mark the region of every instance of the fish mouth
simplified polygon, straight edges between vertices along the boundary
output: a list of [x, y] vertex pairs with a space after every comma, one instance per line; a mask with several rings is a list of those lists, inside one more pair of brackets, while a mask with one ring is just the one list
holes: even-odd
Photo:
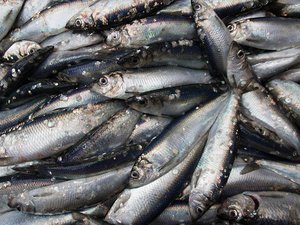
[[24, 200], [24, 202], [21, 202], [22, 199], [19, 198], [15, 196], [10, 195], [8, 201], [8, 205], [10, 208], [14, 208], [18, 210], [18, 211], [27, 212], [35, 212], [35, 206], [33, 202], [32, 201], [28, 201]]
[[200, 218], [205, 212], [207, 209], [207, 207], [205, 203], [207, 201], [202, 201], [206, 199], [208, 200], [209, 199], [199, 193], [195, 192], [193, 192], [190, 194], [189, 201], [189, 207], [190, 213], [193, 219], [196, 220]]

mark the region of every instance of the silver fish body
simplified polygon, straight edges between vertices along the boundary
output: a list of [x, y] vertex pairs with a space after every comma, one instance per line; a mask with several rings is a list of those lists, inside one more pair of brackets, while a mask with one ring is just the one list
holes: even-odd
[[1, 25], [0, 30], [0, 41], [3, 39], [12, 27], [14, 22], [18, 15], [25, 1], [24, 0], [20, 0], [12, 1], [1, 0], [0, 3], [1, 7], [0, 22]]
[[[173, 122], [155, 139], [148, 145], [143, 153], [136, 162], [132, 170], [129, 182], [131, 187], [138, 187], [152, 182], [162, 176], [173, 168], [188, 154], [188, 151], [194, 144], [200, 138], [208, 132], [226, 101], [228, 95], [224, 94], [223, 95], [211, 101], [202, 107], [198, 107]], [[201, 120], [202, 118], [206, 118], [205, 120]]]
[[113, 101], [111, 102], [107, 102], [85, 106], [66, 111], [53, 113], [54, 114], [39, 117], [20, 125], [12, 131], [5, 133], [0, 136], [1, 150], [1, 156], [0, 165], [7, 165], [29, 161], [48, 157], [58, 153], [66, 149], [77, 142], [93, 129], [104, 122], [116, 112], [120, 110], [124, 107], [124, 103], [117, 101]]
[[18, 208], [22, 211], [40, 214], [60, 213], [63, 211], [69, 211], [80, 208], [86, 205], [91, 205], [110, 198], [110, 197], [119, 192], [125, 187], [125, 183], [130, 173], [131, 165], [116, 169], [112, 169], [112, 170], [97, 176], [67, 181], [56, 184], [46, 187], [44, 187], [24, 192], [16, 196], [11, 196], [9, 203], [9, 207]]
[[237, 122], [236, 117], [239, 107], [239, 96], [235, 94], [231, 94], [226, 104], [222, 110], [222, 114], [219, 115], [209, 131], [208, 139], [201, 158], [198, 163], [197, 167], [194, 172], [191, 183], [192, 189], [189, 198], [189, 205], [191, 214], [194, 219], [197, 219], [203, 215], [206, 210], [218, 200], [227, 181], [233, 164], [235, 144], [237, 129]]
[[268, 17], [264, 18], [255, 18], [246, 20], [231, 24], [228, 27], [231, 33], [233, 39], [240, 44], [261, 49], [270, 50], [279, 50], [291, 48], [300, 46], [299, 30], [300, 26], [300, 20], [296, 19], [277, 17]]
[[202, 152], [203, 147], [205, 143], [207, 135], [204, 135], [191, 147], [188, 155], [176, 166], [167, 173], [159, 178], [148, 184], [137, 188], [129, 189], [125, 189], [119, 196], [104, 219], [111, 224], [137, 225], [148, 224], [165, 209], [180, 191], [183, 186], [187, 176], [194, 168]]
[[112, 98], [118, 98], [125, 99], [134, 95], [135, 94], [142, 93], [154, 90], [183, 85], [202, 83], [209, 83], [213, 81], [213, 80], [208, 71], [202, 70], [196, 70], [178, 67], [159, 67], [155, 68], [146, 68], [137, 72], [132, 70], [130, 71], [121, 71], [115, 72], [109, 75], [106, 75], [100, 78], [98, 83], [99, 87], [99, 92], [105, 96]]

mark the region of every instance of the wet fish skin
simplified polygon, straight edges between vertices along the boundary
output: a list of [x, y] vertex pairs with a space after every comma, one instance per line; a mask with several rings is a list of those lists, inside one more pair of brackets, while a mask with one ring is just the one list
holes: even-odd
[[[76, 224], [78, 221], [78, 219], [74, 219], [72, 213], [58, 215], [44, 216], [39, 215], [34, 215], [17, 211], [11, 211], [0, 216], [1, 221], [6, 225], [16, 225], [14, 224], [23, 225], [63, 225]], [[82, 224], [84, 223], [79, 223]]]
[[91, 205], [102, 201], [108, 199], [115, 194], [121, 191], [125, 186], [126, 181], [128, 178], [132, 164], [121, 168], [112, 170], [97, 176], [67, 181], [56, 184], [46, 187], [44, 187], [24, 192], [16, 196], [11, 196], [9, 202], [9, 206], [13, 208], [18, 208], [20, 211], [46, 215], [46, 214], [66, 212], [67, 211], [71, 211], [82, 207], [86, 205]]
[[121, 2], [117, 0], [102, 0], [104, 1], [99, 1], [88, 7], [84, 9], [72, 17], [66, 24], [66, 28], [70, 29], [91, 30], [101, 30], [117, 26], [126, 23], [130, 22], [136, 19], [142, 18], [152, 14], [158, 10], [168, 5], [175, 0], [148, 0], [144, 1], [140, 0], [127, 0]]
[[[261, 8], [269, 3], [269, 1], [263, 0], [227, 0], [223, 1], [213, 0], [207, 0], [206, 2], [218, 15], [218, 16], [222, 18], [228, 16], [235, 16], [240, 13], [246, 11], [253, 9]], [[192, 17], [193, 12], [192, 10], [191, 1], [189, 0], [178, 0], [170, 6], [167, 7], [159, 11], [160, 14], [183, 15], [182, 16]]]
[[22, 40], [24, 41], [19, 41], [14, 43], [5, 53], [3, 56], [3, 58], [7, 60], [7, 61], [14, 62], [29, 55], [30, 54], [34, 53], [37, 50], [43, 48], [37, 43], [32, 41]]
[[[0, 136], [1, 150], [1, 154], [0, 165], [7, 165], [40, 159], [52, 156], [64, 150], [73, 145], [82, 138], [90, 131], [104, 122], [115, 113], [125, 107], [123, 102], [113, 100], [111, 101], [90, 105], [69, 110], [58, 111], [52, 114], [39, 117], [19, 126], [12, 131], [5, 133]], [[68, 123], [68, 127], [64, 125]]]
[[208, 71], [202, 70], [196, 70], [178, 67], [155, 67], [153, 68], [147, 68], [140, 70], [137, 72], [133, 70], [125, 71], [118, 71], [100, 78], [98, 83], [99, 87], [98, 86], [99, 93], [105, 96], [112, 98], [117, 98], [126, 99], [136, 94], [142, 93], [154, 90], [183, 85], [193, 84], [200, 83], [209, 83], [214, 82]]
[[75, 83], [64, 82], [64, 81], [44, 79], [45, 80], [33, 81], [23, 85], [13, 92], [9, 96], [6, 101], [10, 104], [16, 101], [20, 101], [22, 99], [26, 99], [24, 98], [35, 96], [42, 95], [47, 92], [47, 95], [56, 94], [56, 93], [66, 91], [77, 86], [77, 84]]
[[48, 46], [48, 47], [41, 49], [40, 49], [24, 58], [14, 63], [10, 69], [0, 81], [0, 96], [4, 96], [10, 93], [22, 83], [32, 71], [34, 69], [43, 61], [49, 56], [53, 50], [53, 46]]
[[20, 0], [12, 1], [1, 0], [0, 3], [1, 7], [0, 24], [1, 24], [0, 31], [0, 41], [4, 38], [12, 27], [14, 22], [20, 11], [25, 1], [24, 0]]
[[5, 130], [13, 127], [29, 118], [32, 113], [33, 113], [40, 108], [39, 107], [47, 101], [47, 99], [43, 98], [39, 98], [32, 101], [31, 101], [13, 109], [8, 110], [4, 111], [0, 111], [0, 133], [4, 132]]
[[162, 66], [173, 65], [195, 69], [206, 69], [206, 64], [202, 56], [202, 51], [200, 47], [196, 41], [190, 40], [180, 40], [182, 41], [163, 42], [141, 47], [129, 54], [124, 56], [119, 59], [118, 64], [125, 68], [137, 68], [158, 66]]
[[251, 88], [256, 82], [256, 80], [252, 73], [250, 66], [247, 61], [246, 56], [244, 52], [237, 43], [233, 41], [230, 46], [228, 55], [227, 64], [227, 73], [226, 77], [231, 87], [240, 89], [244, 91]]
[[210, 206], [217, 202], [228, 179], [231, 170], [235, 155], [235, 143], [237, 132], [237, 123], [236, 118], [239, 108], [239, 95], [231, 93], [228, 100], [221, 110], [222, 111], [217, 118], [211, 128], [208, 135], [208, 139], [202, 155], [193, 174], [191, 183], [192, 189], [189, 198], [189, 205], [191, 216], [195, 219], [200, 218]]
[[291, 49], [287, 49], [279, 51], [275, 51], [257, 54], [248, 55], [247, 58], [248, 61], [251, 66], [253, 72], [259, 80], [263, 81], [264, 82], [269, 79], [273, 76], [281, 73], [298, 64], [299, 60], [300, 52], [299, 53], [300, 48], [289, 48]]
[[222, 195], [223, 199], [231, 196], [239, 194], [246, 191], [250, 191], [254, 192], [261, 191], [276, 191], [291, 192], [299, 194], [300, 192], [300, 185], [268, 169], [264, 168], [258, 168], [258, 169], [245, 174], [241, 173], [246, 164], [242, 165], [234, 165], [231, 171], [227, 182], [223, 190]]
[[294, 225], [299, 224], [299, 195], [297, 194], [281, 192], [244, 192], [244, 193], [231, 197], [224, 201], [218, 211], [218, 216], [225, 219], [229, 219], [237, 222], [241, 222], [247, 224], [270, 224], [279, 225], [287, 224]]
[[94, 60], [86, 62], [82, 64], [76, 65], [69, 68], [66, 68], [59, 72], [58, 76], [60, 80], [65, 80], [71, 82], [77, 82], [81, 84], [89, 84], [98, 80], [104, 75], [109, 74], [116, 71], [124, 70], [124, 66], [121, 66], [117, 63], [120, 57], [128, 54], [128, 51], [132, 53], [132, 50], [126, 50], [119, 50], [116, 52], [112, 52], [112, 53], [102, 57], [97, 57]]
[[142, 146], [146, 146], [147, 145], [155, 138], [169, 125], [172, 120], [172, 118], [166, 117], [158, 117], [145, 114], [141, 116], [141, 117], [132, 133], [128, 139], [127, 143], [128, 145], [141, 144]]
[[300, 68], [297, 67], [299, 66], [294, 66], [296, 67], [293, 67], [288, 70], [273, 77], [271, 79], [287, 80], [292, 81], [298, 83], [300, 83]]
[[257, 123], [253, 121], [248, 120], [244, 118], [239, 117], [239, 129], [240, 133], [239, 140], [239, 146], [248, 148], [252, 148], [256, 149], [260, 152], [270, 154], [270, 156], [277, 157], [280, 159], [287, 159], [291, 161], [299, 161], [300, 158], [293, 156], [294, 149], [290, 148], [287, 143], [282, 140], [273, 132], [263, 127]]
[[194, 26], [193, 21], [188, 18], [172, 16], [157, 15], [157, 16], [148, 17], [143, 19], [136, 20], [131, 23], [122, 26], [105, 32], [106, 39], [104, 48], [112, 48], [116, 47], [121, 48], [138, 48], [143, 46], [160, 42], [168, 41], [187, 40], [195, 39], [197, 36]]
[[92, 45], [97, 44], [103, 41], [104, 41], [104, 37], [101, 34], [93, 32], [87, 32], [65, 31], [65, 32], [52, 36], [41, 42], [41, 46], [45, 47], [51, 45], [55, 47], [55, 49], [59, 51], [74, 50]]
[[79, 87], [68, 91], [64, 93], [57, 95], [53, 97], [35, 113], [33, 114], [33, 118], [36, 117], [52, 112], [59, 109], [70, 108], [75, 108], [81, 106], [102, 102], [108, 100], [108, 98], [103, 96], [96, 92], [92, 90], [92, 86], [82, 86], [84, 87]]
[[[155, 181], [171, 170], [176, 165], [183, 160], [188, 153], [188, 151], [195, 143], [202, 136], [209, 130], [225, 103], [227, 98], [227, 94], [224, 94], [219, 97], [211, 101], [204, 106], [195, 109], [174, 121], [155, 139], [146, 147], [143, 154], [138, 159], [132, 169], [131, 176], [129, 180], [129, 187], [139, 187]], [[199, 118], [208, 118], [204, 121]]]
[[235, 23], [228, 25], [228, 28], [233, 39], [240, 44], [256, 48], [267, 50], [281, 50], [300, 46], [299, 31], [300, 24], [300, 20], [296, 19], [279, 17], [267, 17], [263, 18], [255, 18]]
[[138, 111], [149, 114], [159, 116], [172, 116], [176, 117], [184, 114], [188, 111], [194, 108], [198, 105], [203, 105], [211, 100], [216, 97], [221, 93], [217, 86], [202, 84], [198, 85], [192, 85], [182, 86], [171, 88], [167, 88], [159, 90], [144, 93], [130, 98], [126, 100], [127, 104], [132, 108]]
[[293, 155], [290, 157], [297, 157], [300, 153], [300, 137], [298, 132], [298, 128], [288, 120], [284, 114], [280, 111], [275, 102], [270, 96], [260, 90], [256, 90], [254, 91], [248, 92], [242, 95], [241, 100], [241, 110], [243, 115], [249, 119], [255, 121], [259, 125], [268, 130], [275, 133], [277, 136], [294, 149]]
[[300, 5], [298, 1], [296, 0], [278, 0], [274, 2], [274, 4], [270, 8], [276, 15], [288, 17], [294, 17], [299, 18], [300, 14]]
[[133, 130], [141, 115], [141, 113], [129, 108], [128, 108], [114, 114], [109, 120], [104, 123], [90, 134], [75, 145], [68, 149], [66, 153], [62, 155], [62, 163], [78, 162], [82, 162], [84, 160], [97, 157], [101, 158], [101, 157], [113, 154], [120, 151], [120, 149], [117, 149], [123, 147], [131, 134]]
[[37, 69], [34, 72], [31, 77], [32, 80], [37, 79], [41, 79], [49, 77], [58, 74], [59, 71], [66, 68], [86, 62], [91, 62], [89, 61], [97, 60], [99, 57], [96, 53], [82, 50], [77, 50], [73, 51], [57, 51], [52, 53], [45, 61], [41, 63]]
[[275, 98], [279, 103], [282, 107], [283, 106], [290, 115], [289, 118], [292, 118], [299, 126], [300, 124], [300, 102], [297, 96], [299, 96], [300, 92], [300, 88], [299, 84], [295, 83], [296, 82], [286, 80], [286, 81], [275, 79], [267, 83], [267, 87], [270, 92]]
[[[39, 43], [47, 38], [47, 37], [58, 34], [66, 30], [65, 27], [66, 22], [76, 13], [96, 1], [97, 0], [73, 0], [75, 1], [67, 2], [69, 1], [63, 3], [54, 5], [53, 7], [47, 8], [38, 14], [26, 23], [22, 25], [19, 29], [17, 29], [10, 33], [9, 38], [10, 42], [14, 42], [22, 40], [30, 40]], [[53, 18], [55, 14], [55, 21]]]
[[26, 0], [22, 9], [18, 17], [16, 24], [17, 27], [20, 27], [30, 19], [35, 16], [42, 11], [48, 7], [53, 6], [51, 5], [55, 4], [65, 1], [63, 0], [47, 0], [43, 1], [35, 0]]
[[148, 184], [138, 188], [126, 189], [121, 193], [106, 216], [105, 221], [112, 224], [137, 225], [141, 225], [148, 224], [164, 210], [175, 198], [185, 183], [188, 176], [194, 169], [198, 160], [199, 160], [203, 148], [206, 141], [207, 135], [205, 134], [201, 137], [199, 137], [197, 142], [191, 147], [188, 155], [183, 160], [167, 173], [159, 178]]
[[212, 73], [212, 74], [216, 74], [222, 77], [226, 74], [227, 68], [227, 58], [229, 50], [232, 40], [230, 34], [225, 25], [222, 21], [216, 14], [212, 8], [205, 2], [201, 0], [192, 0], [193, 14], [198, 36], [203, 46], [208, 59], [209, 65], [208, 65]]
[[61, 161], [61, 157], [58, 157], [58, 162], [63, 164], [47, 165], [42, 165], [30, 166], [26, 168], [22, 168], [22, 172], [26, 172], [32, 174], [46, 175], [50, 175], [56, 178], [67, 179], [76, 179], [94, 176], [102, 173], [112, 168], [117, 168], [123, 165], [129, 164], [133, 164], [136, 159], [142, 154], [143, 150], [142, 146], [136, 145], [132, 145], [130, 146], [126, 146], [117, 152], [100, 158], [80, 163], [80, 164], [69, 163], [65, 163]]

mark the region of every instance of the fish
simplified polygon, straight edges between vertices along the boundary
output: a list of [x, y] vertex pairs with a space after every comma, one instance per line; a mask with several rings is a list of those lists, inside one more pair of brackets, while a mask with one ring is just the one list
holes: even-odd
[[71, 83], [58, 80], [51, 80], [43, 79], [45, 80], [33, 81], [28, 83], [24, 85], [23, 85], [13, 92], [7, 98], [7, 103], [10, 104], [16, 101], [21, 101], [19, 100], [34, 96], [43, 95], [45, 92], [48, 95], [56, 94], [56, 93], [65, 91], [73, 88], [77, 86], [77, 84], [75, 83]]
[[300, 14], [300, 5], [298, 1], [296, 0], [279, 0], [275, 1], [270, 9], [271, 10], [277, 15], [287, 17], [292, 17], [299, 18]]
[[121, 2], [117, 0], [104, 0], [96, 2], [90, 6], [84, 9], [72, 17], [66, 24], [66, 28], [70, 29], [83, 30], [96, 30], [100, 31], [109, 28], [133, 21], [133, 20], [145, 17], [154, 13], [160, 9], [174, 2], [174, 0], [148, 0], [144, 1], [140, 0], [126, 0]]
[[92, 86], [82, 86], [54, 96], [48, 101], [38, 110], [32, 115], [33, 118], [36, 117], [53, 112], [54, 111], [61, 109], [69, 109], [90, 104], [98, 103], [103, 102], [109, 100], [109, 98], [103, 96], [96, 92], [92, 90]]
[[[231, 171], [227, 182], [222, 192], [221, 198], [224, 199], [228, 197], [232, 196], [248, 191], [254, 192], [261, 191], [276, 191], [291, 192], [299, 194], [300, 190], [300, 184], [292, 181], [283, 176], [278, 174], [267, 168], [261, 167], [257, 169], [247, 173], [242, 172], [246, 165], [245, 163], [240, 165], [234, 165]], [[288, 174], [285, 175], [288, 176]]]
[[22, 40], [24, 41], [19, 41], [10, 46], [10, 48], [4, 53], [3, 58], [7, 60], [8, 61], [14, 61], [14, 62], [29, 55], [33, 53], [37, 50], [43, 48], [37, 43], [32, 41]]
[[4, 96], [10, 94], [14, 89], [19, 87], [22, 82], [27, 79], [27, 76], [44, 60], [50, 55], [53, 50], [53, 46], [48, 46], [48, 47], [40, 49], [39, 49], [35, 52], [22, 59], [21, 59], [12, 65], [12, 66], [0, 81], [0, 96]]
[[66, 31], [56, 35], [48, 37], [47, 39], [41, 42], [41, 46], [45, 47], [50, 45], [55, 47], [56, 50], [61, 51], [74, 50], [78, 49], [103, 42], [105, 38], [101, 34], [93, 32], [80, 32], [70, 31]]
[[132, 23], [121, 26], [104, 32], [106, 39], [104, 45], [101, 47], [104, 49], [117, 47], [118, 48], [137, 48], [156, 43], [168, 41], [187, 40], [195, 39], [197, 36], [195, 28], [192, 20], [188, 18], [177, 16], [170, 16], [158, 15], [133, 21]]
[[[8, 39], [10, 42], [14, 42], [22, 40], [30, 40], [39, 43], [47, 38], [47, 37], [58, 34], [62, 32], [66, 31], [65, 25], [71, 17], [82, 9], [97, 1], [95, 0], [75, 0], [69, 2], [67, 1], [61, 4], [57, 4], [52, 7], [47, 8], [37, 14], [19, 28], [14, 30], [9, 34]], [[52, 18], [55, 14], [55, 19]]]
[[300, 102], [297, 96], [299, 95], [300, 91], [300, 85], [292, 81], [286, 80], [282, 80], [274, 79], [267, 83], [267, 87], [269, 91], [279, 103], [282, 107], [284, 107], [289, 114], [289, 118], [290, 118], [295, 121], [298, 125], [299, 127], [300, 123]]
[[298, 65], [297, 65], [293, 67], [284, 72], [280, 73], [277, 75], [271, 78], [272, 79], [287, 80], [292, 81], [298, 83], [300, 82], [300, 70]]
[[139, 144], [143, 146], [146, 146], [160, 134], [172, 121], [172, 118], [166, 117], [150, 116], [152, 115], [143, 114], [140, 119], [137, 123], [129, 138], [128, 137], [127, 145], [134, 145]]
[[[144, 186], [158, 179], [171, 170], [176, 165], [183, 160], [188, 153], [189, 149], [204, 135], [208, 132], [225, 103], [227, 99], [227, 95], [226, 93], [211, 101], [202, 107], [198, 107], [174, 121], [156, 138], [146, 147], [143, 154], [138, 159], [132, 169], [131, 176], [129, 180], [129, 187], [137, 187]], [[201, 118], [207, 118], [204, 120]]]
[[229, 219], [233, 221], [240, 222], [244, 224], [282, 224], [280, 225], [289, 224], [294, 225], [299, 224], [299, 195], [297, 194], [281, 192], [244, 192], [244, 193], [231, 197], [224, 201], [218, 211], [218, 216], [225, 219]]
[[256, 149], [262, 153], [270, 154], [269, 156], [275, 157], [275, 156], [279, 159], [286, 159], [292, 161], [299, 161], [299, 157], [293, 156], [294, 152], [294, 149], [289, 147], [289, 145], [284, 141], [275, 133], [252, 121], [246, 119], [239, 115], [239, 129], [240, 133], [238, 145], [244, 148], [249, 149], [247, 148]]
[[[205, 2], [216, 12], [219, 17], [223, 18], [229, 16], [235, 16], [240, 13], [251, 10], [260, 8], [267, 5], [270, 1], [262, 0], [227, 0], [223, 1], [213, 0], [206, 0]], [[159, 11], [160, 15], [161, 14], [180, 15], [188, 17], [192, 17], [193, 13], [191, 3], [191, 1], [187, 0], [178, 0], [169, 6]]]
[[47, 100], [47, 98], [40, 97], [38, 98], [33, 100], [18, 107], [8, 110], [2, 111], [0, 111], [0, 131], [1, 133], [5, 132], [5, 130], [15, 126], [20, 123], [29, 119], [31, 115], [41, 107]]
[[186, 157], [168, 172], [162, 176], [146, 185], [137, 188], [125, 189], [118, 197], [109, 211], [105, 218], [105, 221], [111, 224], [140, 225], [148, 224], [158, 216], [174, 199], [186, 181], [186, 177], [193, 171], [201, 155], [207, 136], [207, 135], [200, 137], [194, 145], [190, 147], [190, 150]]
[[66, 212], [81, 208], [86, 205], [92, 205], [110, 198], [110, 197], [124, 189], [126, 181], [130, 173], [132, 165], [128, 165], [121, 168], [109, 170], [105, 173], [95, 176], [62, 182], [60, 183], [24, 192], [15, 196], [11, 195], [8, 203], [10, 207], [18, 209], [23, 212], [28, 212], [39, 215], [59, 214], [63, 211]]
[[90, 52], [82, 50], [78, 49], [80, 50], [68, 51], [55, 51], [35, 69], [30, 79], [33, 80], [41, 79], [53, 76], [58, 74], [59, 71], [69, 67], [87, 62], [90, 62], [99, 58], [99, 56], [95, 53]]
[[0, 32], [0, 41], [7, 35], [9, 31], [12, 27], [23, 5], [25, 1], [23, 0], [17, 0], [13, 1], [1, 0], [0, 3], [2, 11], [0, 17], [0, 25], [1, 23]]
[[189, 196], [189, 205], [191, 216], [195, 219], [200, 218], [208, 208], [217, 202], [228, 179], [231, 170], [235, 155], [235, 143], [237, 132], [237, 122], [236, 118], [239, 108], [239, 95], [237, 94], [231, 93], [227, 101], [225, 106], [221, 109], [222, 113], [215, 120], [209, 131], [207, 142], [203, 151], [203, 153], [193, 174], [191, 182], [191, 192]]
[[259, 125], [268, 130], [275, 133], [277, 136], [294, 149], [291, 157], [297, 157], [300, 153], [300, 137], [298, 132], [298, 128], [292, 123], [288, 119], [280, 110], [271, 96], [264, 92], [258, 89], [247, 93], [243, 94], [241, 98], [241, 110], [244, 116], [249, 119], [255, 121]]
[[149, 114], [159, 116], [171, 116], [175, 117], [180, 116], [184, 114], [188, 111], [194, 108], [198, 105], [204, 105], [211, 100], [218, 96], [218, 94], [222, 93], [217, 86], [210, 85], [206, 84], [200, 84], [198, 85], [190, 85], [168, 88], [153, 91], [144, 93], [130, 98], [126, 100], [127, 104], [132, 108], [138, 111]]
[[231, 87], [236, 88], [237, 88], [244, 91], [246, 90], [253, 89], [253, 86], [258, 86], [256, 77], [252, 74], [252, 71], [250, 65], [248, 64], [246, 56], [244, 52], [237, 43], [233, 41], [230, 46], [228, 55], [227, 64], [227, 72], [226, 76], [227, 80]]
[[64, 163], [77, 162], [81, 162], [86, 159], [97, 157], [101, 158], [101, 157], [113, 154], [120, 151], [125, 144], [128, 138], [131, 134], [133, 130], [141, 115], [141, 113], [129, 108], [128, 108], [114, 114], [107, 122], [103, 123], [100, 127], [93, 131], [86, 137], [66, 151], [61, 160]]
[[206, 69], [206, 64], [204, 59], [202, 56], [202, 51], [200, 47], [198, 42], [191, 40], [178, 40], [180, 41], [165, 42], [161, 42], [150, 45], [144, 46], [122, 57], [118, 60], [118, 64], [125, 68], [131, 69], [134, 68], [152, 67], [157, 66], [168, 66], [166, 65], [184, 67], [194, 69]]
[[98, 87], [99, 93], [103, 95], [111, 98], [115, 98], [126, 99], [136, 94], [142, 93], [154, 90], [183, 85], [193, 84], [200, 83], [208, 83], [212, 82], [212, 78], [208, 72], [204, 70], [196, 70], [184, 68], [176, 67], [161, 67], [155, 68], [146, 68], [142, 70], [136, 71], [132, 70], [124, 71], [117, 71], [108, 75], [105, 75], [100, 78], [98, 82]]
[[222, 20], [218, 17], [216, 13], [210, 5], [205, 2], [201, 0], [192, 0], [193, 15], [198, 36], [204, 49], [206, 55], [209, 63], [208, 65], [211, 73], [222, 77], [226, 74], [227, 68], [227, 58], [232, 39], [228, 30]]
[[36, 0], [26, 0], [20, 12], [16, 22], [16, 26], [19, 27], [20, 27], [33, 17], [38, 15], [40, 12], [49, 7], [50, 7], [55, 4], [61, 3], [65, 0], [47, 0], [40, 2], [42, 1]]
[[265, 17], [261, 18], [254, 18], [227, 25], [233, 39], [239, 44], [251, 47], [267, 50], [281, 50], [290, 48], [295, 47], [299, 47], [300, 43], [298, 28], [300, 27], [300, 20], [291, 18], [275, 17]]
[[60, 179], [77, 179], [89, 177], [97, 175], [104, 173], [112, 168], [118, 168], [128, 164], [133, 164], [136, 159], [142, 154], [143, 150], [142, 146], [136, 145], [128, 145], [122, 149], [117, 152], [112, 153], [108, 155], [97, 158], [92, 160], [84, 161], [83, 162], [74, 164], [74, 163], [63, 162], [61, 156], [58, 157], [56, 164], [42, 165], [39, 164], [26, 167], [18, 168], [13, 168], [20, 173], [36, 174], [40, 176], [49, 176]]
[[247, 56], [248, 61], [251, 66], [253, 73], [257, 78], [259, 80], [263, 82], [273, 78], [274, 76], [279, 74], [298, 64], [299, 64], [300, 48], [296, 47], [298, 48], [292, 48], [279, 51], [274, 51], [257, 54], [252, 54]]
[[0, 166], [8, 165], [50, 157], [61, 152], [77, 142], [93, 129], [104, 122], [115, 113], [124, 107], [124, 103], [119, 101], [109, 101], [107, 102], [99, 103], [68, 110], [58, 111], [51, 114], [35, 118], [0, 136], [1, 149], [0, 160]]

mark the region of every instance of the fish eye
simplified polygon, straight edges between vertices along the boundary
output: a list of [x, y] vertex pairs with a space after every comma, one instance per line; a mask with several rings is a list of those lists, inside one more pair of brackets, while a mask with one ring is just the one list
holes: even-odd
[[195, 11], [196, 9], [197, 11], [202, 9], [202, 6], [199, 4], [195, 4], [194, 7]]
[[235, 25], [233, 24], [229, 24], [227, 27], [230, 32], [233, 32], [235, 29]]
[[106, 85], [108, 83], [108, 79], [105, 77], [103, 77], [99, 79], [99, 84], [102, 85]]
[[137, 57], [133, 57], [129, 60], [134, 64], [137, 64], [139, 62], [139, 58]]
[[201, 209], [203, 208], [197, 207], [197, 212], [200, 214], [202, 214], [203, 210]]
[[245, 56], [244, 51], [240, 50], [237, 52], [237, 57], [241, 59], [242, 58]]
[[139, 172], [134, 170], [135, 171], [132, 171], [130, 176], [132, 177], [130, 178], [137, 179], [138, 179], [140, 175]]
[[233, 209], [232, 209], [230, 210], [229, 211], [229, 217], [233, 219], [236, 219], [238, 217], [238, 213], [237, 210]]
[[32, 47], [29, 51], [29, 54], [33, 54], [35, 51], [34, 47], [33, 49]]
[[81, 27], [82, 25], [82, 21], [80, 19], [76, 19], [75, 22], [75, 26], [77, 27]]

